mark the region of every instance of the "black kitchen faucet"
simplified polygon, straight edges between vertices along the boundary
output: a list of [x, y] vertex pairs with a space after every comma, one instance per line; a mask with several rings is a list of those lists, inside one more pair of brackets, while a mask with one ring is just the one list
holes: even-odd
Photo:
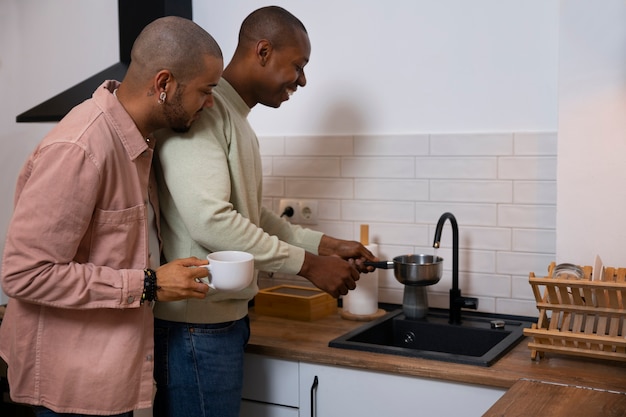
[[453, 281], [452, 289], [450, 290], [449, 301], [449, 324], [461, 324], [461, 308], [477, 309], [478, 305], [478, 298], [466, 297], [461, 296], [461, 291], [459, 287], [458, 276], [458, 225], [455, 217], [452, 213], [446, 212], [441, 215], [438, 221], [435, 232], [433, 247], [440, 248], [440, 242], [443, 226], [446, 220], [449, 220], [452, 227], [453, 233], [452, 275]]

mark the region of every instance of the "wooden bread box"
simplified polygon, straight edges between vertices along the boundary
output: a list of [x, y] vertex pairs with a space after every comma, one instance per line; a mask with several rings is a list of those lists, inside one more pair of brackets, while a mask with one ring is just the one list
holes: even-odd
[[279, 285], [272, 287], [260, 290], [255, 298], [254, 307], [257, 314], [304, 321], [312, 321], [338, 312], [337, 304], [337, 300], [328, 294], [316, 288], [290, 285]]

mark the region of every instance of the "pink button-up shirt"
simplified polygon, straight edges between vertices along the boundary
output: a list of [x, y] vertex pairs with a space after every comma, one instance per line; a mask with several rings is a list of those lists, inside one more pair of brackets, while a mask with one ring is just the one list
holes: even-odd
[[151, 171], [153, 150], [141, 135], [131, 118], [111, 92], [119, 83], [108, 80], [95, 91], [92, 98], [73, 109], [44, 139], [27, 160], [18, 178], [14, 214], [9, 227], [2, 265], [2, 288], [10, 298], [0, 330], [0, 354], [8, 364], [8, 374], [11, 396], [13, 401], [44, 406], [63, 413], [115, 414], [150, 406], [153, 392], [153, 317], [150, 305], [140, 306], [144, 277], [143, 269], [149, 266], [148, 202], [159, 214]]

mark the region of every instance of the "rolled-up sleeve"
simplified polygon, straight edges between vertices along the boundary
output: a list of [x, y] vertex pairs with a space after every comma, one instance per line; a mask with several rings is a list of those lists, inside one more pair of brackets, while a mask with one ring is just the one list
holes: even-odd
[[[4, 292], [11, 297], [24, 301], [64, 308], [126, 308], [130, 305], [138, 305], [142, 289], [141, 271], [124, 269], [114, 269], [116, 263], [93, 262], [95, 257], [106, 253], [107, 248], [100, 246], [96, 252], [91, 237], [100, 232], [93, 216], [97, 211], [98, 191], [103, 180], [97, 161], [78, 144], [71, 142], [57, 142], [41, 148], [27, 163], [20, 174], [13, 217], [8, 231], [2, 267], [3, 278], [2, 285]], [[107, 224], [109, 234], [122, 233], [141, 233], [144, 206], [133, 207], [135, 214], [128, 212], [126, 217], [120, 215], [118, 224]], [[113, 253], [116, 245], [116, 236], [105, 236], [104, 240], [100, 234], [100, 242], [105, 241]], [[109, 214], [108, 219], [116, 217]]]

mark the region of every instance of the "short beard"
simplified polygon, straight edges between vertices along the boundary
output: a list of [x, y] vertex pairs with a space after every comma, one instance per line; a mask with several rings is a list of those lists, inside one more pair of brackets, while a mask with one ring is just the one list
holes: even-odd
[[181, 84], [172, 98], [172, 99], [163, 103], [163, 112], [170, 129], [178, 133], [185, 133], [189, 131], [191, 127], [189, 123], [190, 119], [189, 115], [184, 112], [182, 105], [182, 98], [185, 88], [185, 86]]

